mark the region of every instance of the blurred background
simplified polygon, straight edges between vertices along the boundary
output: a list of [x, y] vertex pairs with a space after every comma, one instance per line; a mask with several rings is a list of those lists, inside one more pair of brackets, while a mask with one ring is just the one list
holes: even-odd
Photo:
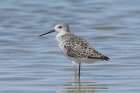
[[[62, 1], [54, 0], [0, 0], [0, 93], [53, 93], [57, 92], [64, 93], [117, 93], [140, 93], [140, 1], [138, 0], [82, 0], [60, 0]], [[67, 59], [61, 52], [55, 40], [56, 33], [49, 34], [45, 36], [39, 37], [37, 36], [53, 29], [56, 24], [62, 21], [68, 23], [70, 27], [71, 32], [83, 38], [92, 44], [94, 48], [103, 54], [109, 57], [111, 59], [107, 62], [97, 62], [93, 64], [82, 64], [81, 73], [81, 80], [77, 81], [74, 76], [73, 66], [70, 60]]]

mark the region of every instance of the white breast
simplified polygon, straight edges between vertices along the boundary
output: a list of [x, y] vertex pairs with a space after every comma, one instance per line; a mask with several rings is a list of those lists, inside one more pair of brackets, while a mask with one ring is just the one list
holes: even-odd
[[66, 33], [58, 33], [55, 38], [58, 43], [59, 47], [64, 54], [66, 55], [66, 51], [64, 47], [65, 41], [61, 39], [61, 36], [65, 34]]

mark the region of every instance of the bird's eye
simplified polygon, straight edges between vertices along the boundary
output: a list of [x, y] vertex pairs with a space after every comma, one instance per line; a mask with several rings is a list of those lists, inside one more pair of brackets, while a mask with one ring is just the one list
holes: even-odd
[[62, 26], [57, 27], [60, 28], [62, 28]]

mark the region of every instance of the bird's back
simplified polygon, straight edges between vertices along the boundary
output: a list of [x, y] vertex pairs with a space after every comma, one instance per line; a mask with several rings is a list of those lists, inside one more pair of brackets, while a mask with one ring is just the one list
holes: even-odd
[[57, 40], [60, 48], [64, 53], [66, 56], [74, 58], [78, 58], [82, 59], [80, 58], [87, 59], [92, 59], [90, 60], [94, 59], [105, 60], [109, 60], [109, 58], [103, 55], [96, 50], [86, 41], [80, 37], [70, 32], [68, 32], [66, 33], [58, 36], [60, 37], [56, 39], [59, 39]]

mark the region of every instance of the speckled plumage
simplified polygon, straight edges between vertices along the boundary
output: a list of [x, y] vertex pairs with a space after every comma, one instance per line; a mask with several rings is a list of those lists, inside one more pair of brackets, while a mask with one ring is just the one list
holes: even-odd
[[60, 39], [59, 42], [60, 43], [62, 42], [63, 43], [61, 47], [63, 47], [66, 53], [65, 54], [70, 57], [79, 58], [93, 58], [98, 59], [107, 60], [106, 56], [103, 55], [96, 50], [86, 41], [80, 37], [72, 33], [69, 32], [63, 35], [58, 39]]
[[[73, 64], [76, 77], [79, 76], [79, 80], [80, 78], [80, 72], [81, 62], [92, 63], [96, 62], [94, 61], [104, 60], [108, 61], [109, 59], [109, 58], [103, 55], [96, 50], [86, 41], [82, 38], [70, 32], [70, 31], [69, 27], [67, 23], [62, 22], [58, 24], [57, 24], [54, 29], [55, 30], [52, 30], [48, 32], [41, 35], [38, 36], [40, 36], [54, 32], [57, 32], [56, 38], [55, 36], [57, 42], [58, 42], [59, 47], [66, 56], [71, 60]], [[79, 64], [79, 72], [77, 75], [76, 64], [75, 62], [78, 62]]]
[[[94, 62], [98, 60], [108, 60], [109, 58], [103, 55], [96, 50], [86, 41], [82, 38], [72, 33], [71, 33], [69, 29], [66, 29], [69, 31], [62, 32], [61, 34], [61, 32], [56, 35], [56, 40], [58, 43], [60, 48], [63, 52], [68, 58], [71, 57], [75, 58], [79, 58], [92, 59], [90, 60], [94, 59], [98, 59], [93, 61]], [[61, 25], [62, 27], [67, 26], [65, 27], [69, 28], [67, 24], [66, 26], [66, 23], [62, 23], [55, 25], [59, 27]], [[91, 60], [90, 63], [92, 63]]]

